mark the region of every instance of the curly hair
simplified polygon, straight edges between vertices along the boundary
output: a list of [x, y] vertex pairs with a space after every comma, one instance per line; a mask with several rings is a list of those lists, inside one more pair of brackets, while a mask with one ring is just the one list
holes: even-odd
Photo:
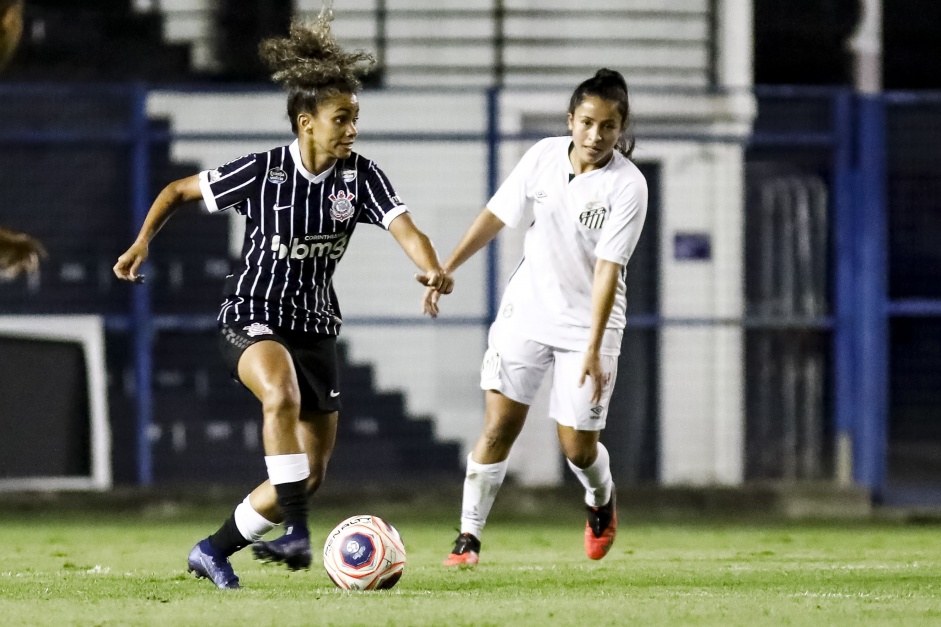
[[322, 19], [314, 23], [292, 22], [288, 37], [277, 37], [264, 40], [259, 44], [259, 55], [262, 61], [272, 72], [272, 79], [288, 91], [288, 112], [293, 132], [297, 132], [297, 116], [301, 113], [315, 114], [319, 105], [328, 98], [339, 93], [356, 93], [361, 87], [361, 78], [375, 66], [375, 58], [361, 49], [348, 54], [339, 46], [326, 20]]

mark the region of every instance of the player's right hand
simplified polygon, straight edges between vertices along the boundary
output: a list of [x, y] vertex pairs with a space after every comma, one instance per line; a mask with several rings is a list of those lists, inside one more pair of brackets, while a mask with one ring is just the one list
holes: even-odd
[[423, 313], [433, 318], [436, 318], [439, 312], [438, 300], [439, 300], [441, 293], [436, 288], [428, 287], [425, 292], [423, 300]]
[[138, 270], [147, 258], [149, 250], [147, 244], [135, 242], [129, 249], [118, 258], [117, 262], [113, 268], [115, 275], [120, 279], [135, 282], [139, 280]]

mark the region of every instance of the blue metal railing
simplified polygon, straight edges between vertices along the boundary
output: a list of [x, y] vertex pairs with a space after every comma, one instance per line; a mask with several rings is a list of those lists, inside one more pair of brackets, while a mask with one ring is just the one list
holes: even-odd
[[[888, 321], [894, 317], [941, 317], [941, 299], [889, 299], [886, 276], [886, 104], [903, 105], [937, 101], [937, 95], [889, 94], [879, 97], [860, 97], [847, 90], [781, 89], [758, 91], [784, 98], [814, 95], [832, 100], [832, 118], [829, 131], [803, 133], [757, 132], [748, 140], [751, 146], [818, 147], [829, 151], [832, 170], [833, 256], [833, 315], [818, 317], [669, 318], [654, 314], [630, 316], [628, 327], [654, 330], [670, 325], [697, 326], [739, 326], [749, 329], [808, 329], [833, 331], [834, 389], [833, 422], [838, 437], [852, 442], [853, 479], [877, 493], [885, 483], [888, 412]], [[151, 202], [149, 150], [153, 143], [174, 140], [288, 140], [290, 135], [278, 133], [251, 133], [237, 136], [212, 133], [177, 133], [152, 129], [146, 115], [147, 85], [105, 86], [109, 93], [130, 94], [133, 109], [127, 128], [94, 132], [65, 130], [0, 130], [0, 143], [33, 144], [119, 144], [131, 147], [132, 173], [129, 182], [134, 215], [133, 238]], [[173, 329], [198, 331], [215, 328], [215, 316], [170, 316], [153, 314], [151, 288], [146, 283], [134, 288], [129, 316], [107, 316], [108, 328], [128, 330], [133, 336], [134, 364], [137, 385], [136, 412], [137, 427], [138, 481], [145, 485], [153, 481], [149, 433], [153, 417], [151, 342], [155, 331]], [[411, 133], [370, 133], [371, 141], [413, 141], [433, 139], [454, 142], [481, 142], [487, 146], [487, 192], [493, 194], [499, 182], [499, 148], [504, 142], [537, 139], [539, 134], [501, 134], [499, 127], [500, 89], [487, 91], [487, 118], [484, 132], [423, 135]], [[486, 325], [495, 317], [500, 286], [496, 280], [498, 251], [495, 243], [487, 252], [486, 316], [442, 319], [435, 324]], [[352, 317], [347, 322], [398, 326], [425, 323], [409, 317]], [[0, 86], [0, 97], [5, 94], [54, 87]], [[692, 137], [653, 136], [640, 139], [688, 140]], [[730, 136], [719, 141], [740, 142], [740, 138]]]

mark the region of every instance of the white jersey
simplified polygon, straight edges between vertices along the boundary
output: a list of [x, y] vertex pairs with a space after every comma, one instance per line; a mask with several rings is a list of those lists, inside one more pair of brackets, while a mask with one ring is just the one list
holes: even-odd
[[[636, 246], [646, 217], [648, 195], [646, 181], [637, 167], [617, 151], [604, 167], [575, 176], [569, 157], [570, 137], [543, 139], [527, 152], [488, 203], [487, 208], [508, 226], [516, 227], [527, 217], [533, 221], [525, 235], [524, 256], [508, 283], [497, 315], [532, 340], [566, 350], [585, 351], [589, 340], [592, 315], [592, 290], [595, 265], [599, 258], [625, 266]], [[626, 317], [626, 297], [625, 274], [623, 270], [619, 277], [613, 308], [606, 326], [601, 352], [610, 355], [619, 354]]]

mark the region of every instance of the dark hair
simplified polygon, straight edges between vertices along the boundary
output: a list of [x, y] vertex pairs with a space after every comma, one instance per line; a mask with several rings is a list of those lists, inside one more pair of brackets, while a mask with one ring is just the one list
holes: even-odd
[[335, 39], [326, 20], [322, 19], [315, 23], [292, 22], [288, 37], [269, 38], [259, 44], [259, 54], [262, 61], [272, 72], [272, 78], [289, 92], [287, 107], [293, 133], [297, 133], [297, 116], [301, 113], [315, 114], [320, 104], [334, 95], [356, 93], [361, 86], [360, 77], [368, 73], [375, 63], [374, 56], [360, 50], [349, 53], [344, 52]]
[[568, 112], [572, 115], [588, 96], [593, 96], [616, 103], [622, 118], [622, 134], [618, 141], [616, 148], [626, 157], [630, 158], [634, 148], [635, 142], [634, 138], [628, 131], [630, 124], [630, 112], [627, 83], [620, 72], [604, 68], [597, 71], [593, 77], [584, 81], [576, 87], [571, 97]]

